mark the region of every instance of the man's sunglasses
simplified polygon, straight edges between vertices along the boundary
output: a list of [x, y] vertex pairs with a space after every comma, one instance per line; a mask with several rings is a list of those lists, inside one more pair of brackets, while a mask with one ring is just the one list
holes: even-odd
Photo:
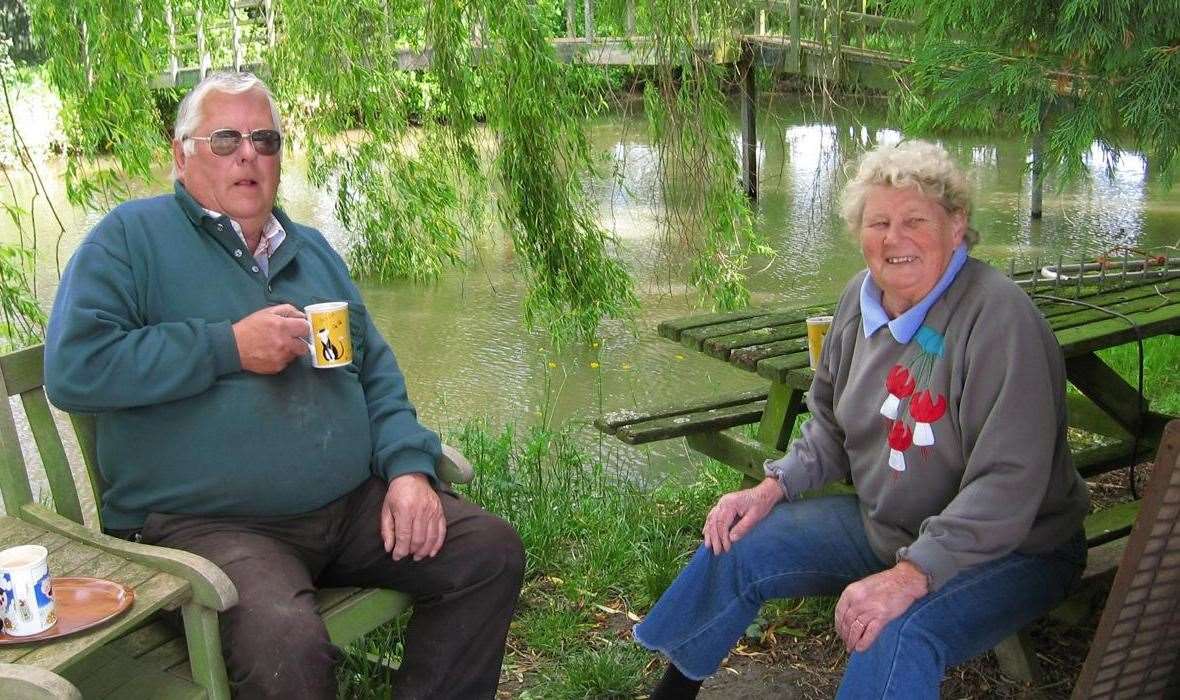
[[229, 156], [236, 152], [243, 139], [248, 138], [257, 154], [263, 156], [272, 156], [277, 154], [281, 147], [282, 138], [280, 133], [273, 129], [257, 129], [245, 134], [237, 130], [225, 128], [214, 130], [208, 137], [188, 136], [189, 139], [209, 142], [210, 149], [215, 156]]

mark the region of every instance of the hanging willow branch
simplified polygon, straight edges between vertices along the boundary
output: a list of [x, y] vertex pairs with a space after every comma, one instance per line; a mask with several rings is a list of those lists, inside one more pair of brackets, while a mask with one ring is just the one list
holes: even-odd
[[72, 153], [66, 165], [67, 195], [71, 203], [105, 210], [129, 196], [129, 179], [146, 180], [163, 159], [167, 142], [151, 84], [166, 62], [167, 28], [164, 22], [164, 0], [143, 0], [137, 3], [95, 0], [64, 3], [51, 0], [28, 0], [27, 5], [37, 41], [47, 50], [47, 78], [62, 100], [61, 121]]
[[[351, 235], [350, 262], [355, 273], [382, 279], [434, 280], [449, 266], [461, 265], [492, 212], [510, 236], [526, 285], [525, 320], [561, 339], [592, 336], [601, 318], [628, 315], [637, 305], [629, 274], [612, 255], [613, 237], [599, 225], [586, 178], [594, 174], [595, 160], [585, 134], [585, 122], [603, 103], [604, 70], [557, 61], [549, 40], [566, 29], [560, 0], [426, 0], [274, 0], [278, 42], [264, 57], [293, 141], [306, 150], [311, 182], [335, 192], [337, 216]], [[670, 249], [687, 250], [692, 282], [719, 307], [732, 308], [746, 303], [745, 270], [752, 254], [766, 252], [755, 238], [749, 205], [740, 191], [726, 95], [727, 71], [697, 45], [711, 42], [721, 53], [735, 50], [743, 2], [652, 0], [636, 8], [640, 31], [652, 35], [658, 56], [664, 60], [646, 97], [652, 131], [661, 153], [667, 214], [663, 223]], [[226, 2], [210, 0], [79, 1], [30, 0], [34, 28], [49, 53], [49, 81], [61, 95], [72, 156], [67, 174], [72, 199], [104, 208], [127, 196], [127, 177], [147, 179], [165, 152], [166, 134], [150, 83], [167, 67], [172, 44], [167, 15], [177, 36], [225, 22]], [[625, 1], [603, 0], [598, 24], [606, 31], [622, 32]], [[201, 34], [213, 59], [214, 68], [233, 62], [222, 31]], [[426, 50], [427, 64], [408, 65]]]
[[1180, 72], [1180, 60], [1173, 48], [1180, 36], [1180, 14], [1173, 3], [1139, 0], [1097, 3], [1090, 0], [950, 0], [936, 4], [913, 0], [895, 0], [890, 6], [891, 14], [922, 18], [914, 44], [914, 63], [903, 72], [903, 86], [910, 90], [894, 103], [907, 129], [915, 132], [965, 128], [1046, 138], [1045, 165], [1058, 170], [1066, 181], [1085, 172], [1084, 159], [1096, 141], [1113, 161], [1123, 144], [1142, 151], [1165, 181], [1171, 183], [1180, 142]]
[[647, 7], [652, 27], [663, 28], [652, 33], [656, 79], [646, 87], [645, 108], [652, 134], [659, 147], [666, 210], [663, 225], [670, 246], [679, 245], [690, 252], [692, 282], [717, 308], [734, 309], [747, 305], [746, 271], [752, 254], [771, 255], [754, 230], [750, 205], [740, 187], [739, 166], [730, 134], [732, 130], [726, 86], [729, 69], [716, 60], [716, 56], [738, 53], [743, 4], [720, 1], [651, 0]]

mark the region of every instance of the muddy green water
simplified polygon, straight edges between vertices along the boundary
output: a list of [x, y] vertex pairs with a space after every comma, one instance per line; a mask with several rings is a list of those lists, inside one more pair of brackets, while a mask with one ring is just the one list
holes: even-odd
[[[443, 428], [484, 416], [493, 424], [574, 424], [580, 440], [602, 454], [615, 469], [648, 479], [681, 472], [691, 463], [682, 441], [637, 450], [600, 437], [589, 424], [601, 411], [648, 406], [761, 386], [763, 380], [660, 339], [653, 330], [658, 321], [698, 311], [696, 294], [686, 286], [684, 243], [664, 240], [656, 223], [666, 212], [657, 161], [641, 114], [621, 111], [599, 119], [591, 129], [592, 142], [605, 159], [604, 176], [591, 183], [603, 224], [618, 237], [618, 255], [632, 270], [643, 306], [635, 322], [604, 321], [597, 343], [554, 351], [543, 333], [525, 330], [520, 309], [522, 286], [510, 246], [496, 233], [477, 247], [467, 269], [451, 271], [432, 287], [359, 281], [372, 314], [394, 347], [423, 420]], [[858, 250], [836, 217], [836, 198], [849, 160], [871, 143], [901, 138], [875, 108], [841, 112], [834, 118], [780, 97], [764, 106], [759, 127], [761, 198], [756, 207], [757, 227], [777, 256], [755, 262], [750, 284], [755, 305], [794, 305], [834, 299], [848, 278], [863, 265]], [[977, 191], [974, 224], [983, 237], [973, 254], [999, 265], [1095, 255], [1121, 242], [1145, 247], [1174, 246], [1180, 236], [1180, 188], [1165, 190], [1140, 156], [1127, 152], [1111, 164], [1096, 147], [1088, 159], [1089, 177], [1064, 188], [1046, 187], [1044, 219], [1032, 223], [1028, 216], [1030, 178], [1025, 169], [1028, 147], [1022, 142], [958, 135], [940, 140], [968, 169]], [[334, 217], [331, 197], [308, 186], [299, 156], [287, 157], [280, 197], [292, 218], [318, 227], [343, 251], [349, 237]], [[39, 241], [38, 289], [49, 300], [56, 284], [55, 251], [64, 259], [97, 217], [63, 208], [68, 232], [59, 243], [43, 232]], [[61, 180], [50, 180], [56, 201], [64, 201]], [[61, 164], [49, 160], [44, 174], [60, 172]], [[0, 231], [3, 240], [17, 239], [12, 227]], [[168, 187], [167, 173], [161, 173], [160, 191]]]

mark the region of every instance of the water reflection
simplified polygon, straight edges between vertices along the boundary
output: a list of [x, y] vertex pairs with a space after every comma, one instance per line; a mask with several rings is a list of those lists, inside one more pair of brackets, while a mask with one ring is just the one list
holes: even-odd
[[[472, 417], [489, 417], [494, 425], [538, 422], [587, 424], [602, 411], [671, 403], [692, 397], [759, 387], [763, 380], [656, 337], [654, 327], [661, 320], [693, 312], [697, 296], [686, 284], [685, 244], [678, 235], [663, 236], [658, 225], [671, 206], [661, 184], [659, 155], [647, 137], [643, 116], [618, 114], [598, 120], [589, 131], [592, 142], [605, 161], [599, 178], [586, 183], [596, 198], [600, 221], [616, 235], [619, 255], [637, 279], [643, 307], [635, 322], [605, 321], [596, 346], [553, 351], [543, 333], [525, 331], [521, 318], [522, 283], [510, 247], [498, 232], [473, 247], [469, 269], [450, 271], [432, 286], [360, 281], [371, 313], [396, 350], [423, 419], [434, 425], [453, 426]], [[862, 263], [855, 242], [840, 223], [836, 196], [851, 160], [869, 145], [903, 138], [872, 109], [821, 120], [811, 108], [779, 98], [760, 113], [758, 154], [762, 175], [755, 224], [777, 256], [756, 262], [749, 281], [755, 304], [800, 304], [832, 299]], [[942, 142], [961, 162], [970, 164], [970, 178], [977, 192], [975, 224], [983, 236], [976, 255], [1000, 264], [1094, 255], [1122, 242], [1150, 247], [1175, 244], [1180, 225], [1180, 192], [1167, 192], [1149, 178], [1144, 160], [1125, 152], [1109, 167], [1100, 148], [1087, 158], [1088, 178], [1064, 187], [1047, 183], [1044, 219], [1029, 222], [1028, 148], [1024, 143], [960, 135]], [[337, 247], [346, 248], [348, 237], [334, 215], [334, 195], [310, 187], [299, 157], [286, 159], [280, 199], [293, 218], [319, 228]], [[584, 426], [579, 435], [587, 446], [607, 449], [619, 470], [654, 477], [682, 470], [688, 459], [680, 441], [645, 450], [620, 446]], [[37, 288], [49, 299], [56, 284], [54, 236], [42, 235], [36, 243], [41, 256]], [[61, 206], [67, 229], [61, 244], [64, 257], [98, 216]], [[63, 201], [60, 178], [49, 177], [53, 198]], [[36, 207], [39, 222], [51, 220], [43, 202]], [[13, 242], [20, 234], [9, 226], [0, 235]], [[169, 186], [162, 172], [158, 192]]]

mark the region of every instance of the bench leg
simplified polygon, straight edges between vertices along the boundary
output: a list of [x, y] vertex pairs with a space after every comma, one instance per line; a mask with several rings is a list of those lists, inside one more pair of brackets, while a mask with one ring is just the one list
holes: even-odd
[[1042, 676], [1041, 669], [1029, 634], [1024, 630], [999, 643], [993, 650], [998, 660], [1001, 671], [1006, 676], [1025, 683], [1039, 683]]
[[230, 696], [226, 671], [221, 649], [218, 621], [216, 611], [191, 602], [182, 606], [182, 610], [186, 640], [189, 653], [189, 660], [193, 681], [205, 689], [208, 700], [229, 700]]

